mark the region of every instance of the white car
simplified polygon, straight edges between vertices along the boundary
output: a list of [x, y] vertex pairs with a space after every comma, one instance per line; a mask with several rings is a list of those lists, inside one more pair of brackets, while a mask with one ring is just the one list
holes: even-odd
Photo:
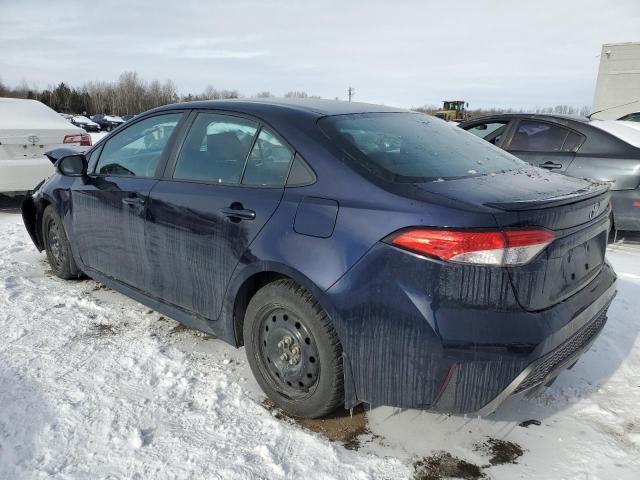
[[50, 160], [44, 155], [46, 151], [62, 146], [91, 147], [91, 137], [82, 129], [71, 124], [54, 111], [40, 102], [33, 100], [6, 98], [0, 98], [0, 193], [20, 193], [33, 189], [39, 182], [52, 174], [54, 169]]

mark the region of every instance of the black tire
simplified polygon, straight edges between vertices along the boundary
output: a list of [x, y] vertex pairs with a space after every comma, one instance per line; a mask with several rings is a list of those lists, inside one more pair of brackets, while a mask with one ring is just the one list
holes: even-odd
[[341, 344], [329, 318], [311, 294], [292, 280], [278, 280], [263, 287], [250, 300], [245, 316], [243, 330], [247, 358], [252, 371], [261, 388], [277, 407], [290, 416], [310, 418], [317, 418], [331, 413], [344, 403], [344, 387], [342, 353]]
[[61, 220], [54, 207], [50, 205], [45, 210], [43, 214], [42, 225], [42, 231], [43, 241], [48, 261], [53, 272], [57, 276], [66, 280], [79, 277], [79, 270], [73, 258], [70, 245], [68, 240]]
[[616, 234], [616, 230], [614, 220], [613, 212], [611, 212], [609, 217], [610, 221], [610, 228], [608, 234], [607, 243], [610, 244], [614, 243], [616, 239], [617, 235]]

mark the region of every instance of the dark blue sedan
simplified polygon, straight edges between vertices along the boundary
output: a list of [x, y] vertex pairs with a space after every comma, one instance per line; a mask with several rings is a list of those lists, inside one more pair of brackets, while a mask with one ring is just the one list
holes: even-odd
[[37, 248], [46, 252], [54, 274], [66, 279], [86, 275], [189, 326], [210, 333], [238, 347], [244, 344], [251, 369], [267, 395], [289, 415], [315, 417], [362, 402], [453, 412], [491, 412], [510, 394], [530, 391], [553, 380], [564, 369], [572, 366], [600, 332], [615, 291], [616, 275], [605, 259], [610, 207], [607, 185], [554, 174], [531, 166], [473, 135], [434, 117], [380, 106], [332, 101], [239, 100], [174, 104], [140, 114], [82, 155], [66, 149], [48, 153], [58, 172], [36, 188], [23, 204], [23, 220]]

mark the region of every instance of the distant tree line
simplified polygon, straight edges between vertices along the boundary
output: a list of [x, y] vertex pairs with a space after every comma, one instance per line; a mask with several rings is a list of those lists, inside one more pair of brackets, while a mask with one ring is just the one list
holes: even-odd
[[[116, 81], [96, 81], [88, 82], [79, 87], [73, 87], [63, 82], [54, 87], [52, 86], [42, 90], [28, 86], [26, 82], [16, 87], [10, 87], [0, 82], [0, 97], [13, 97], [39, 100], [60, 113], [84, 113], [90, 114], [103, 113], [117, 115], [136, 114], [161, 105], [183, 101], [238, 98], [244, 96], [237, 90], [218, 89], [208, 85], [202, 93], [180, 95], [175, 84], [170, 79], [162, 83], [157, 80], [145, 81], [135, 72], [123, 72]], [[474, 109], [468, 110], [470, 118], [500, 113], [555, 113], [585, 115], [590, 113], [590, 106], [577, 107], [566, 105], [558, 105], [554, 107], [540, 107], [533, 109]], [[321, 98], [302, 91], [293, 90], [284, 94], [284, 98]], [[413, 109], [416, 111], [433, 114], [442, 108], [434, 105], [425, 105]], [[275, 96], [270, 91], [261, 91], [253, 96], [259, 98], [267, 98]]]
[[[592, 112], [590, 104], [579, 107], [568, 105], [557, 105], [552, 107], [538, 107], [526, 109], [501, 108], [467, 109], [469, 119], [485, 116], [506, 113], [548, 113], [587, 116]], [[442, 106], [428, 105], [413, 108], [413, 110], [433, 115], [437, 112], [442, 110]]]
[[[88, 113], [86, 114], [104, 113], [117, 115], [136, 114], [158, 106], [181, 101], [189, 101], [238, 98], [242, 95], [236, 90], [219, 89], [209, 86], [201, 93], [180, 95], [174, 83], [170, 79], [162, 83], [156, 80], [146, 82], [135, 72], [124, 72], [115, 82], [99, 81], [85, 83], [79, 87], [73, 87], [63, 82], [54, 87], [41, 90], [29, 86], [25, 83], [13, 88], [0, 82], [0, 97], [9, 97], [39, 100], [59, 112], [66, 113]], [[311, 97], [304, 91], [290, 91], [283, 96], [300, 98]], [[275, 96], [267, 91], [261, 91], [255, 97], [266, 98]]]

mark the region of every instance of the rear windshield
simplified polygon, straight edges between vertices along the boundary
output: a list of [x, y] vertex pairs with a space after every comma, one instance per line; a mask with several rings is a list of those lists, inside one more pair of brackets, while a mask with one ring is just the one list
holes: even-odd
[[322, 131], [346, 153], [348, 157], [379, 176], [394, 182], [415, 182], [436, 181], [495, 173], [522, 168], [526, 163], [446, 121], [422, 114], [406, 113], [373, 113], [368, 114], [340, 115], [325, 117], [318, 122]]

